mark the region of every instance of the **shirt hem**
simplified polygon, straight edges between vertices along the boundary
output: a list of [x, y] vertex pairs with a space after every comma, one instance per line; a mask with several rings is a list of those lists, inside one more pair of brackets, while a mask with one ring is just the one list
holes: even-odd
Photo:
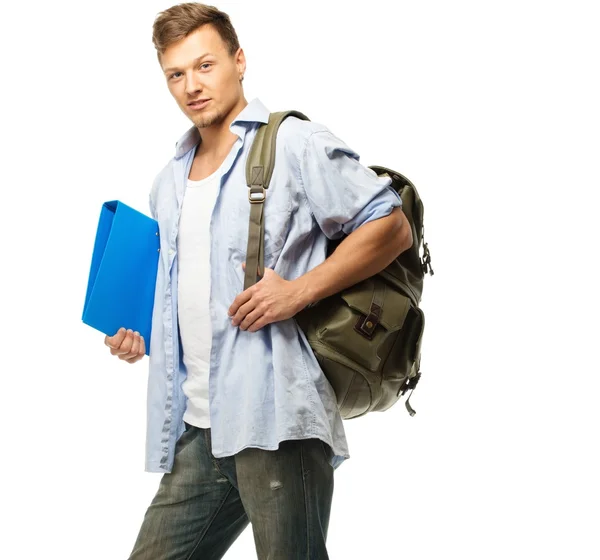
[[238, 448], [232, 452], [222, 451], [212, 452], [215, 458], [223, 458], [232, 456], [248, 448], [255, 448], [268, 451], [274, 451], [278, 449], [281, 442], [286, 441], [295, 441], [314, 438], [319, 439], [331, 447], [334, 452], [330, 464], [336, 469], [346, 460], [350, 458], [349, 452], [342, 451], [342, 454], [337, 454], [334, 447], [331, 442], [326, 439], [315, 434], [312, 435], [308, 434], [306, 435], [291, 437], [285, 437], [280, 439], [275, 446], [271, 445], [263, 445], [255, 442], [251, 442]]

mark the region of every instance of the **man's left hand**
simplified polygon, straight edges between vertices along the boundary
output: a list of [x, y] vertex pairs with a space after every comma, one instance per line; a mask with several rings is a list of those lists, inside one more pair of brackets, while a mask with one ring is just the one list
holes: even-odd
[[[229, 316], [232, 317], [232, 325], [237, 326], [241, 329], [254, 332], [270, 323], [285, 320], [292, 317], [305, 307], [296, 284], [281, 277], [272, 269], [264, 267], [264, 276], [256, 283], [238, 295], [234, 300], [228, 311]], [[245, 271], [245, 263], [241, 263], [244, 271]]]

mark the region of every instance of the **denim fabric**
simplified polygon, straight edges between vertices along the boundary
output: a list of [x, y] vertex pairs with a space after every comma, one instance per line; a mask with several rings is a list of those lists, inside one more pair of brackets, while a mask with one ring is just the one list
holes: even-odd
[[[318, 438], [333, 448], [332, 465], [336, 468], [349, 454], [345, 431], [334, 394], [305, 336], [293, 317], [266, 325], [254, 333], [232, 325], [227, 312], [233, 301], [243, 290], [250, 207], [245, 171], [247, 156], [260, 124], [268, 121], [269, 111], [258, 99], [249, 103], [232, 122], [229, 129], [238, 137], [223, 164], [219, 192], [212, 212], [210, 225], [211, 241], [210, 253], [211, 283], [210, 304], [212, 335], [209, 388], [212, 453], [221, 459], [251, 447], [274, 451], [281, 441]], [[360, 156], [321, 124], [290, 117], [283, 122], [278, 132], [274, 170], [264, 205], [265, 241], [265, 265], [287, 280], [294, 280], [325, 261], [329, 239], [338, 239], [368, 222], [388, 215], [403, 203], [386, 178], [381, 178], [358, 162]], [[149, 196], [151, 215], [159, 222], [160, 256], [156, 285], [150, 346], [147, 402], [146, 471], [171, 473], [176, 442], [184, 430], [183, 417], [187, 399], [181, 387], [187, 376], [178, 329], [178, 259], [177, 242], [180, 213], [192, 162], [201, 140], [197, 127], [191, 127], [176, 144], [175, 155], [157, 176]]]
[[163, 475], [157, 492], [146, 512], [129, 560], [215, 560], [221, 558], [247, 525], [251, 521], [258, 560], [327, 560], [326, 540], [334, 483], [334, 470], [331, 464], [331, 448], [319, 439], [283, 441], [278, 450], [272, 451], [250, 448], [227, 458], [215, 458], [211, 451], [211, 430], [185, 424], [187, 428], [176, 444], [173, 472]]

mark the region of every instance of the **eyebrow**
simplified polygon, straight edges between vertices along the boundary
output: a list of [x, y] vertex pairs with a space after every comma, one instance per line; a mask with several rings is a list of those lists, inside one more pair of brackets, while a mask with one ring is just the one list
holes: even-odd
[[[202, 55], [193, 60], [194, 65], [206, 57], [211, 56], [213, 56], [212, 53], [206, 53]], [[163, 70], [163, 73], [169, 73], [176, 70], [180, 70], [179, 69], [178, 67], [171, 67]]]

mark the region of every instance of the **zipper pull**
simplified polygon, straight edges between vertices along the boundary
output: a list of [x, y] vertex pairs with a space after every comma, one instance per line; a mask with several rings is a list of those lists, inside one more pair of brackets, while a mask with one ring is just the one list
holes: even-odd
[[429, 268], [429, 273], [432, 277], [435, 274], [431, 266], [431, 256], [428, 247], [427, 243], [424, 242], [423, 247], [423, 256], [421, 264], [422, 268], [424, 274], [427, 274]]

